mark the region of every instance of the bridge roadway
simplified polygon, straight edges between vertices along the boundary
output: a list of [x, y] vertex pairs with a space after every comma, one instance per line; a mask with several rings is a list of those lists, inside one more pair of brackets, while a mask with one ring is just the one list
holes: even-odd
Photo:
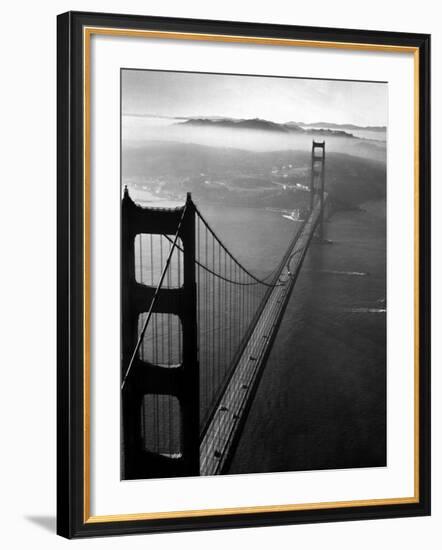
[[301, 228], [298, 236], [293, 245], [287, 262], [283, 265], [279, 275], [278, 284], [272, 289], [234, 371], [224, 393], [203, 437], [200, 446], [200, 475], [206, 476], [220, 474], [228, 462], [236, 439], [239, 435], [243, 423], [271, 347], [272, 342], [275, 337], [286, 306], [294, 286], [303, 261], [320, 216], [321, 203], [318, 198], [307, 221]]

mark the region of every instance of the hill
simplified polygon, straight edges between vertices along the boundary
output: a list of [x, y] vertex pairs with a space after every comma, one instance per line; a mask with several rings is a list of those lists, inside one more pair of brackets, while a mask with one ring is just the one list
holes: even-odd
[[190, 118], [184, 121], [177, 122], [176, 124], [183, 126], [214, 128], [236, 129], [265, 131], [283, 133], [316, 134], [351, 138], [355, 137], [350, 133], [346, 132], [341, 129], [337, 130], [329, 128], [314, 127], [306, 129], [301, 127], [298, 123], [288, 122], [290, 123], [278, 123], [271, 121], [257, 118], [251, 119], [237, 119], [217, 117], [212, 117], [202, 118]]

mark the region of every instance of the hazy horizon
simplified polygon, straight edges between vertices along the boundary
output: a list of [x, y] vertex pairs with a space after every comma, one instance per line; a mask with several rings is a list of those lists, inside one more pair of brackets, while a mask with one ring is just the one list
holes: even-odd
[[262, 119], [278, 123], [297, 122], [308, 124], [319, 122], [334, 124], [350, 124], [363, 127], [370, 126], [387, 126], [387, 83], [309, 79], [290, 77], [254, 76], [125, 69], [122, 73], [122, 115], [166, 120], [215, 117], [239, 119]]
[[174, 121], [183, 121], [199, 119], [208, 120], [213, 120], [217, 119], [222, 120], [232, 120], [236, 121], [245, 120], [259, 120], [271, 122], [282, 125], [286, 124], [295, 123], [301, 126], [323, 125], [325, 126], [329, 125], [333, 126], [350, 127], [354, 126], [361, 129], [380, 128], [386, 129], [386, 125], [384, 124], [359, 125], [351, 122], [344, 122], [338, 123], [327, 120], [304, 121], [298, 120], [289, 120], [281, 122], [266, 118], [257, 117], [241, 118], [222, 116], [215, 114], [207, 115], [177, 116], [157, 115], [150, 113], [121, 112], [122, 117], [146, 118], [155, 120]]

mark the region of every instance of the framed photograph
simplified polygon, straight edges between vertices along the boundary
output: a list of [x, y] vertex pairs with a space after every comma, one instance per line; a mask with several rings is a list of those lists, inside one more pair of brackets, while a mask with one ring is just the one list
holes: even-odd
[[429, 515], [430, 509], [430, 39], [429, 35], [72, 12], [58, 16], [58, 533], [66, 538], [171, 531]]

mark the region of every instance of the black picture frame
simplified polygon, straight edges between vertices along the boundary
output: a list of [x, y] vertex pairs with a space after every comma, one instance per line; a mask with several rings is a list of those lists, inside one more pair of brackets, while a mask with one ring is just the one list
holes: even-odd
[[[401, 33], [264, 24], [76, 12], [69, 12], [58, 16], [57, 67], [57, 174], [58, 186], [57, 209], [57, 274], [57, 322], [58, 363], [57, 378], [57, 533], [68, 538], [272, 525], [419, 516], [430, 515], [430, 36], [426, 34]], [[84, 246], [85, 215], [83, 189], [84, 165], [84, 76], [84, 27], [99, 27], [252, 37], [405, 47], [415, 48], [419, 61], [418, 87], [419, 91], [419, 167], [418, 171], [419, 191], [418, 261], [419, 281], [419, 377], [418, 500], [408, 503], [330, 507], [314, 509], [241, 513], [225, 513], [187, 517], [162, 517], [146, 519], [91, 521], [86, 512], [88, 495], [84, 483], [85, 470], [84, 403], [87, 396], [84, 375]]]

